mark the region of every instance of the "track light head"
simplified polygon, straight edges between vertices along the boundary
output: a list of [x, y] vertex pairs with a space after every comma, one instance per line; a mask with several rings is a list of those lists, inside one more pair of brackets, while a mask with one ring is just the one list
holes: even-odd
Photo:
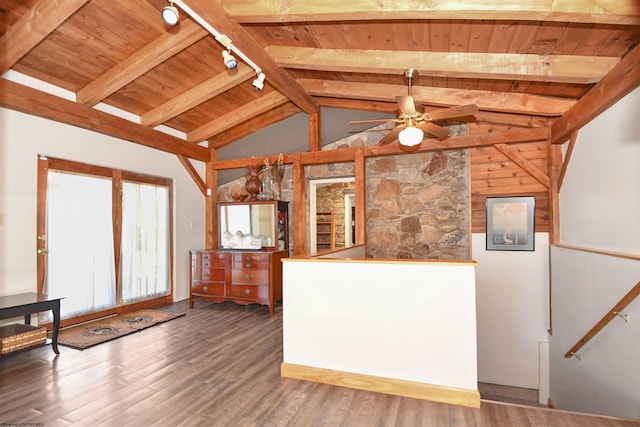
[[235, 57], [228, 51], [223, 49], [222, 53], [223, 61], [227, 69], [232, 70], [236, 68], [237, 66], [237, 61]]
[[252, 84], [254, 88], [260, 91], [262, 91], [264, 87], [264, 81], [266, 77], [264, 73], [260, 72]]
[[167, 6], [162, 9], [161, 14], [163, 20], [166, 25], [170, 26], [174, 26], [178, 23], [179, 19], [179, 13], [177, 8], [173, 5], [172, 1], [170, 6]]

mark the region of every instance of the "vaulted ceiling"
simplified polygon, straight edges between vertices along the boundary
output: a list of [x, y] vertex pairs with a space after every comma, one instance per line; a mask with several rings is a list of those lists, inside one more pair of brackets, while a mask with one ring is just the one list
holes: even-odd
[[[511, 129], [551, 128], [551, 140], [566, 142], [570, 132], [639, 85], [640, 2], [636, 0], [535, 0], [517, 3], [510, 0], [430, 1], [400, 0], [387, 1], [247, 0], [183, 0], [206, 23], [224, 36], [266, 75], [262, 92], [251, 86], [257, 71], [240, 58], [237, 70], [227, 71], [221, 58], [225, 46], [180, 7], [180, 24], [174, 27], [165, 26], [159, 12], [170, 3], [163, 0], [0, 0], [0, 91], [0, 105], [90, 129], [197, 160], [209, 160], [210, 152], [301, 112], [310, 115], [310, 151], [318, 147], [321, 107], [392, 113], [397, 110], [395, 96], [408, 94], [403, 70], [414, 67], [420, 76], [413, 84], [413, 97], [428, 110], [474, 103], [480, 110], [473, 120]], [[28, 77], [50, 85], [54, 90], [35, 89]]]

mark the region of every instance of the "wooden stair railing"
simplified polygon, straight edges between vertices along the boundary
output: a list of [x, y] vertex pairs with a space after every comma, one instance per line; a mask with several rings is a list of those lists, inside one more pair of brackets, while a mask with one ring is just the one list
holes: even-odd
[[610, 311], [606, 313], [604, 317], [590, 330], [563, 356], [568, 359], [575, 355], [579, 359], [578, 351], [612, 320], [629, 304], [640, 294], [640, 283], [639, 281]]

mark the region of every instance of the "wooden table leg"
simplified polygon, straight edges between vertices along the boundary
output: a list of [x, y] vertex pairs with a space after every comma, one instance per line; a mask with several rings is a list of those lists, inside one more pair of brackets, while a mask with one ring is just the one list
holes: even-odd
[[52, 307], [53, 317], [52, 343], [52, 349], [57, 356], [59, 353], [57, 342], [60, 323], [60, 300], [55, 300], [55, 301]]

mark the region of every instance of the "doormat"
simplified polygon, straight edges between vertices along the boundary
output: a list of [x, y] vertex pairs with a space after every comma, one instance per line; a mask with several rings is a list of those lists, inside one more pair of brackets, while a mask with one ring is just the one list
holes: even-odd
[[143, 309], [128, 313], [122, 314], [63, 329], [59, 331], [58, 340], [58, 344], [76, 349], [81, 350], [124, 336], [176, 318], [184, 315], [184, 313], [175, 313], [149, 309]]

